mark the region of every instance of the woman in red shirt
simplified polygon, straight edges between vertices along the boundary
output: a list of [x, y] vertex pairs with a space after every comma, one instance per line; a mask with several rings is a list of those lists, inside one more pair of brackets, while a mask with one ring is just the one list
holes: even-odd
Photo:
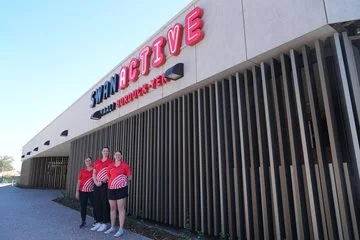
[[[93, 165], [91, 157], [86, 157], [85, 162], [86, 167], [80, 170], [78, 178], [78, 180], [76, 188], [76, 199], [80, 199], [82, 224], [81, 222], [80, 228], [84, 227], [86, 224], [86, 216], [88, 200], [90, 200], [90, 201], [93, 206], [93, 192], [94, 188], [93, 175]], [[96, 222], [96, 214], [94, 209], [94, 216]]]
[[119, 213], [119, 219], [120, 227], [114, 236], [118, 237], [124, 234], [123, 227], [125, 219], [125, 209], [126, 199], [128, 196], [128, 181], [132, 179], [131, 170], [130, 166], [125, 162], [123, 161], [122, 157], [122, 153], [123, 152], [119, 151], [114, 153], [114, 160], [115, 160], [113, 164], [109, 165], [107, 173], [108, 177], [108, 197], [110, 206], [111, 228], [104, 233], [108, 234], [115, 231], [116, 211], [117, 209]]
[[107, 229], [107, 224], [110, 220], [109, 203], [107, 194], [108, 184], [107, 170], [109, 165], [113, 163], [112, 159], [109, 156], [109, 147], [103, 147], [102, 152], [102, 158], [97, 159], [94, 164], [93, 178], [94, 184], [94, 203], [97, 216], [97, 223], [89, 230], [96, 231], [94, 230], [101, 232]]

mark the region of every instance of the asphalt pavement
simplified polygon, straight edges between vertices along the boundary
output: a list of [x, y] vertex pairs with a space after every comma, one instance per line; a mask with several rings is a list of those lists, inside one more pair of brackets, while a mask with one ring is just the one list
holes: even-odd
[[88, 216], [87, 221], [88, 225], [80, 230], [79, 226], [81, 222], [80, 212], [70, 209], [52, 201], [54, 199], [61, 194], [58, 190], [23, 189], [12, 186], [2, 186], [0, 189], [0, 239], [3, 240], [88, 240], [96, 239], [98, 240], [107, 239], [145, 240], [149, 238], [125, 230], [125, 234], [118, 239], [112, 235], [106, 235], [101, 232], [94, 232], [90, 230], [90, 224], [93, 223], [93, 218]]

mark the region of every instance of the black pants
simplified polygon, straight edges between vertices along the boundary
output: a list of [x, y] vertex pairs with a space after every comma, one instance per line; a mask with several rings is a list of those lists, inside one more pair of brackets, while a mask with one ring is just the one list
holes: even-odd
[[109, 223], [110, 221], [110, 209], [108, 199], [108, 193], [107, 195], [108, 186], [107, 184], [103, 184], [99, 187], [98, 188], [95, 184], [94, 187], [94, 203], [97, 216], [97, 221], [103, 223]]
[[[94, 206], [93, 196], [93, 192], [85, 192], [79, 191], [80, 204], [81, 208], [81, 217], [83, 222], [87, 221], [86, 220], [86, 217], [88, 201]], [[95, 221], [97, 221], [97, 216], [95, 208], [93, 208], [93, 213]]]

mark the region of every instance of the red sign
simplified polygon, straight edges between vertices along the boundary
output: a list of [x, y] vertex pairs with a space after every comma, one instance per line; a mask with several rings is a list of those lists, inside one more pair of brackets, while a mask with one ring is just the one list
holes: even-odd
[[150, 61], [153, 68], [158, 68], [165, 64], [166, 60], [166, 56], [164, 52], [164, 49], [167, 43], [171, 55], [176, 56], [180, 54], [183, 34], [184, 29], [185, 31], [185, 42], [188, 46], [192, 46], [201, 41], [204, 37], [202, 15], [203, 17], [203, 9], [197, 7], [188, 13], [185, 19], [185, 29], [181, 24], [177, 23], [172, 27], [169, 30], [167, 34], [167, 38], [160, 36], [153, 42], [152, 47], [146, 46], [139, 52], [139, 59], [133, 58], [130, 62], [129, 66], [123, 66], [120, 71], [120, 89], [123, 90], [129, 86], [129, 82], [133, 82], [137, 81], [139, 74], [145, 76], [149, 74], [150, 70]]
[[150, 89], [156, 89], [156, 88], [165, 84], [169, 82], [170, 80], [165, 77], [164, 74], [162, 75], [160, 75], [150, 81], [150, 83], [143, 84], [143, 85], [138, 88], [134, 90], [128, 94], [122, 97], [118, 100], [116, 102], [116, 106], [119, 108], [133, 101], [139, 97], [140, 97], [148, 93]]
[[[162, 36], [158, 37], [152, 44], [152, 46], [146, 46], [140, 50], [138, 58], [132, 58], [130, 61], [128, 66], [122, 66], [119, 73], [114, 74], [110, 81], [106, 81], [103, 85], [94, 90], [91, 96], [91, 106], [92, 108], [120, 90], [125, 90], [129, 85], [129, 84], [138, 80], [140, 75], [147, 76], [150, 72], [150, 65], [154, 68], [158, 68], [165, 64], [166, 61], [165, 48], [167, 44], [170, 55], [177, 56], [180, 54], [183, 36], [183, 32], [185, 31], [185, 43], [189, 46], [193, 46], [201, 41], [204, 37], [204, 33], [202, 29], [204, 24], [202, 18], [203, 14], [203, 9], [196, 7], [185, 16], [185, 27], [179, 23], [177, 23], [168, 30], [166, 38]], [[127, 97], [127, 99], [131, 99], [138, 98], [135, 96], [142, 96], [139, 94], [147, 94], [146, 86], [141, 86], [141, 92], [138, 88], [137, 94], [133, 93], [131, 97]], [[118, 100], [117, 105], [119, 106], [123, 105]], [[129, 102], [124, 100], [121, 102]]]

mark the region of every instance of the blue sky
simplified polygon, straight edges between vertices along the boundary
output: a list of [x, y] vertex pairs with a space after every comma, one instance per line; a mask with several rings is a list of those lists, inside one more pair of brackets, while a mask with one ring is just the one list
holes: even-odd
[[14, 157], [16, 161], [15, 167], [20, 170], [21, 164], [21, 147], [46, 126], [123, 59], [187, 5], [192, 0], [179, 0], [175, 1], [157, 0], [148, 1], [142, 0], [134, 1], [112, 0], [105, 1], [85, 0], [64, 0], [60, 1], [44, 0], [13, 0], [9, 1], [0, 1], [0, 102], [1, 106], [0, 125], [0, 155], [9, 155]]

